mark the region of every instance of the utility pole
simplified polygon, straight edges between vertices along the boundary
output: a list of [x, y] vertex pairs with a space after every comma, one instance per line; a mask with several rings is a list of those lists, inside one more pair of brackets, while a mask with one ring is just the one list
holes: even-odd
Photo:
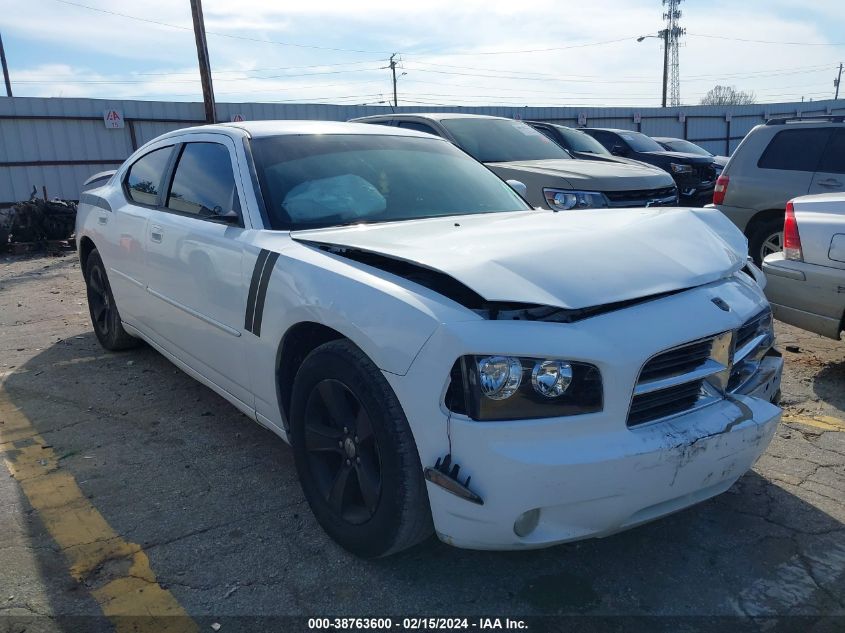
[[669, 50], [669, 29], [667, 28], [662, 30], [662, 34], [664, 42], [663, 78], [662, 87], [662, 107], [666, 108], [667, 104], [668, 78]]
[[1, 35], [0, 37], [0, 64], [2, 65], [2, 69], [5, 83], [7, 97], [13, 97], [9, 74], [5, 52]]
[[201, 0], [190, 0], [192, 15], [202, 87], [206, 122], [213, 123], [217, 121], [210, 66]]
[[392, 73], [393, 91], [393, 103], [394, 107], [398, 107], [397, 88], [396, 65], [395, 57], [397, 53], [393, 53], [390, 58], [390, 62], [389, 67]]
[[[834, 99], [838, 100], [839, 96], [839, 92], [841, 81], [843, 69], [843, 64], [844, 63], [840, 62], [838, 74], [838, 78], [834, 81], [835, 89], [835, 95]], [[2, 51], [2, 44], [0, 41], [0, 51]], [[4, 60], [4, 70], [5, 68], [5, 58]], [[7, 79], [7, 88], [8, 86], [8, 77]]]

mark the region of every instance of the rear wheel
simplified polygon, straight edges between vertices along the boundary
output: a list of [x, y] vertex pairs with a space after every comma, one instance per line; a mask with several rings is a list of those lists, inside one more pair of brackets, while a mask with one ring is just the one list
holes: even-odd
[[379, 369], [349, 340], [335, 340], [318, 347], [304, 361], [295, 378], [291, 406], [291, 437], [297, 468], [304, 494], [321, 526], [341, 546], [361, 557], [384, 556], [410, 547], [429, 536], [433, 530], [423, 474], [415, 442], [398, 400]]
[[757, 265], [760, 266], [764, 258], [773, 253], [777, 253], [783, 251], [783, 219], [770, 219], [758, 224], [753, 230], [749, 236], [749, 253]]
[[105, 349], [114, 351], [132, 348], [139, 344], [139, 340], [131, 336], [124, 330], [118, 310], [109, 283], [104, 264], [98, 252], [95, 248], [89, 253], [85, 267], [85, 277], [89, 310], [94, 331], [100, 343]]

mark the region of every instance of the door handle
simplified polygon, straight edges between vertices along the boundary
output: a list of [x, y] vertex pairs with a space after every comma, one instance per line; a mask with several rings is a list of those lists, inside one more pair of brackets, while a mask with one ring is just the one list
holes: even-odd
[[831, 178], [819, 181], [816, 183], [820, 186], [831, 188], [838, 187], [843, 187], [842, 183], [838, 180]]
[[106, 225], [108, 221], [108, 217], [105, 215], [98, 215], [98, 223], [101, 225]]
[[162, 227], [157, 225], [153, 225], [150, 230], [150, 239], [154, 242], [161, 243], [163, 239], [163, 231]]

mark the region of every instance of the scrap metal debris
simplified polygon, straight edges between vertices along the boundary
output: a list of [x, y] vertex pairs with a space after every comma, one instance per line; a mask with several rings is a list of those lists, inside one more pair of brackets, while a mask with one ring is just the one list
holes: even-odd
[[30, 200], [18, 203], [7, 209], [0, 209], [0, 250], [4, 250], [12, 244], [28, 244], [39, 247], [42, 251], [50, 243], [70, 239], [74, 232], [77, 207], [76, 202], [65, 200], [43, 200], [33, 196]]

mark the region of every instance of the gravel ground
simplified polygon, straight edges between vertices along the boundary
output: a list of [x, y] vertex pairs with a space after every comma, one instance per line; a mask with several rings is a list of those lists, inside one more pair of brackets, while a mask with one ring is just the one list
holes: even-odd
[[[235, 616], [304, 615], [404, 615], [807, 616], [799, 630], [835, 630], [845, 622], [816, 618], [845, 613], [845, 345], [777, 323], [779, 344], [786, 358], [783, 392], [784, 420], [767, 452], [755, 467], [724, 495], [662, 520], [612, 537], [522, 553], [461, 551], [432, 540], [411, 551], [379, 561], [358, 561], [333, 544], [320, 530], [303, 500], [288, 447], [147, 347], [116, 355], [102, 351], [91, 331], [77, 258], [72, 252], [63, 257], [8, 257], [0, 260], [0, 380], [9, 399], [55, 453], [58, 471], [72, 476], [86, 498], [120, 537], [141, 546], [159, 582], [200, 625]], [[0, 630], [58, 630], [65, 626], [56, 616], [102, 614], [95, 584], [72, 579], [66, 554], [47, 529], [44, 515], [0, 464], [0, 590]], [[0, 455], [9, 458], [20, 446], [3, 439], [4, 420], [0, 418]], [[90, 620], [85, 630], [111, 630], [108, 620]], [[8, 616], [33, 616], [14, 625]]]

